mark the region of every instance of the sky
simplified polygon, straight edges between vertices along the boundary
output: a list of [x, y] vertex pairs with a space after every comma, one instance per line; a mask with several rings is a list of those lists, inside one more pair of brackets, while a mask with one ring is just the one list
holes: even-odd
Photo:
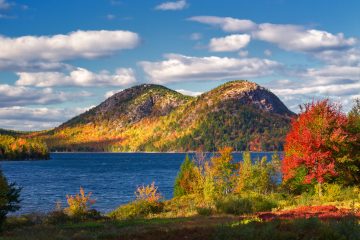
[[337, 0], [241, 0], [206, 1], [202, 0], [90, 0], [37, 0], [0, 0], [0, 128], [19, 130], [39, 130], [52, 128], [92, 107], [97, 105], [113, 94], [129, 87], [145, 83], [159, 84], [188, 95], [196, 96], [230, 80], [244, 79], [255, 82], [271, 90], [294, 112], [299, 112], [299, 105], [318, 99], [329, 98], [342, 106], [345, 112], [352, 108], [354, 98], [360, 98], [360, 0], [341, 1]]

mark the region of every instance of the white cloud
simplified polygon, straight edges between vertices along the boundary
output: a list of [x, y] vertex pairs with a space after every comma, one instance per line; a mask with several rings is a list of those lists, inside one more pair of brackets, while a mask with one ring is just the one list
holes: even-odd
[[145, 72], [150, 81], [161, 84], [171, 82], [205, 80], [218, 80], [244, 78], [255, 78], [273, 73], [275, 69], [279, 68], [281, 65], [277, 62], [265, 59], [251, 58], [233, 58], [212, 56], [208, 57], [196, 57], [173, 54], [165, 54], [166, 60], [158, 62], [154, 62], [144, 61], [139, 63]]
[[336, 35], [323, 31], [312, 29], [306, 29], [300, 26], [292, 25], [286, 25], [265, 23], [259, 25], [257, 30], [253, 33], [254, 38], [268, 42], [276, 44], [281, 48], [287, 50], [291, 51], [308, 52], [313, 52], [334, 49], [338, 49], [347, 48], [352, 46], [356, 44], [356, 38], [350, 38], [346, 39], [342, 33]]
[[174, 90], [184, 95], [191, 96], [198, 96], [202, 94], [204, 92], [194, 91], [182, 89], [177, 89], [179, 90]]
[[360, 49], [358, 48], [349, 48], [351, 49], [343, 50], [329, 50], [321, 52], [316, 54], [315, 57], [321, 60], [330, 64], [342, 66], [346, 65], [351, 66], [360, 66]]
[[267, 23], [257, 24], [249, 20], [239, 19], [228, 17], [204, 16], [197, 16], [189, 18], [189, 20], [220, 27], [224, 32], [243, 32], [251, 34], [254, 39], [256, 39], [272, 43], [285, 50], [311, 53], [329, 50], [347, 49], [355, 45], [357, 41], [355, 38], [345, 38], [343, 33], [333, 34], [328, 32], [315, 29], [308, 29], [302, 26], [286, 24], [275, 24]]
[[72, 99], [79, 99], [90, 96], [91, 94], [85, 91], [82, 91], [74, 93], [67, 93], [60, 91], [54, 91], [53, 89], [49, 88], [36, 89], [27, 87], [19, 86], [13, 86], [6, 84], [0, 84], [0, 107], [18, 106], [39, 105], [50, 104], [54, 104], [63, 102], [68, 101]]
[[310, 79], [314, 79], [317, 80], [311, 84], [318, 84], [316, 85], [325, 84], [331, 84], [335, 83], [342, 84], [353, 83], [353, 81], [359, 81], [360, 83], [360, 68], [356, 66], [342, 66], [331, 65], [320, 68], [311, 68], [307, 70], [304, 74], [304, 76]]
[[104, 30], [96, 31], [79, 31], [81, 30], [64, 35], [42, 36], [25, 36], [14, 38], [0, 36], [0, 61], [12, 61], [19, 62], [38, 61], [45, 61], [56, 62], [80, 58], [92, 59], [103, 56], [110, 55], [119, 50], [135, 48], [139, 42], [139, 36], [135, 33], [127, 31], [108, 31]]
[[230, 32], [241, 32], [250, 31], [255, 29], [257, 25], [253, 22], [250, 20], [237, 19], [229, 17], [204, 16], [196, 16], [188, 19], [189, 20], [201, 23], [208, 24], [212, 26], [220, 27], [223, 31]]
[[119, 89], [117, 90], [113, 90], [106, 92], [104, 96], [106, 99], [114, 95], [115, 94], [120, 92], [124, 90], [123, 89]]
[[293, 76], [302, 81], [295, 81], [285, 80], [269, 83], [268, 86], [276, 94], [280, 96], [288, 105], [293, 107], [293, 110], [298, 110], [297, 105], [317, 99], [329, 98], [335, 101], [342, 103], [346, 112], [352, 107], [352, 100], [360, 97], [360, 68], [356, 66], [342, 66], [331, 65], [320, 68], [310, 68]]
[[0, 0], [0, 9], [7, 9], [11, 7], [11, 5], [8, 1], [4, 0]]
[[77, 115], [84, 112], [89, 108], [81, 108], [61, 109], [39, 108], [17, 107], [6, 107], [0, 108], [0, 128], [10, 129], [17, 130], [42, 130], [51, 128], [55, 127]]
[[186, 1], [187, 0], [178, 0], [180, 1], [166, 2], [165, 2], [155, 7], [156, 10], [160, 10], [165, 11], [171, 10], [173, 11], [185, 9], [188, 5]]
[[69, 72], [69, 74], [65, 74], [62, 72], [20, 72], [16, 74], [20, 77], [16, 82], [16, 85], [23, 86], [49, 87], [56, 86], [121, 86], [126, 86], [132, 84], [136, 82], [134, 71], [130, 68], [119, 68], [112, 74], [107, 71], [102, 71], [99, 73], [95, 73], [83, 68], [77, 68]]
[[210, 41], [209, 45], [209, 49], [214, 52], [239, 51], [238, 50], [245, 47], [249, 44], [251, 38], [249, 35], [245, 34], [233, 34], [235, 35], [231, 35], [221, 38], [212, 38]]

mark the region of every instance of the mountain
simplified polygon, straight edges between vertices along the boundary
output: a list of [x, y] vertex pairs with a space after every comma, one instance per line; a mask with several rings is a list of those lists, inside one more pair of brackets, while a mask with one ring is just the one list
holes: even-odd
[[32, 135], [44, 139], [52, 150], [63, 151], [188, 151], [200, 149], [206, 151], [212, 151], [221, 146], [231, 146], [238, 150], [282, 150], [284, 138], [288, 130], [291, 117], [295, 116], [279, 99], [279, 98], [268, 90], [254, 83], [246, 81], [231, 81], [197, 97], [186, 96], [162, 86], [150, 84], [144, 84], [127, 89], [112, 96], [99, 105], [51, 130]]
[[21, 131], [17, 131], [4, 129], [0, 128], [0, 135], [6, 135], [15, 137], [17, 136], [21, 136], [25, 134], [26, 134], [31, 132]]

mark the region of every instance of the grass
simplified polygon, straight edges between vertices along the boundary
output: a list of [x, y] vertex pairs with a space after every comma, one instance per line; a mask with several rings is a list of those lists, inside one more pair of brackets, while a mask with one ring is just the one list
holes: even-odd
[[41, 214], [33, 214], [8, 218], [4, 230], [0, 236], [0, 240], [80, 240], [85, 239], [89, 240], [142, 239], [149, 240], [158, 239], [255, 239], [360, 239], [360, 221], [359, 190], [344, 190], [346, 194], [336, 194], [336, 198], [325, 192], [324, 196], [320, 198], [316, 195], [305, 194], [292, 198], [283, 194], [274, 194], [262, 195], [256, 194], [230, 195], [211, 204], [204, 202], [201, 196], [195, 194], [183, 196], [160, 202], [150, 204], [139, 200], [121, 206], [107, 216], [102, 216], [92, 210], [82, 216], [69, 216], [62, 211], [56, 211], [47, 215]]
[[0, 238], [2, 240], [40, 240], [63, 239], [78, 240], [87, 239], [92, 240], [139, 239], [151, 240], [152, 239], [252, 239], [355, 239], [360, 239], [360, 223], [358, 219], [349, 217], [345, 217], [339, 220], [331, 220], [321, 221], [317, 218], [303, 219], [263, 221], [253, 216], [245, 218], [231, 215], [217, 215], [213, 216], [200, 216], [181, 218], [164, 218], [142, 219], [118, 220], [111, 219], [101, 220], [93, 220], [77, 223], [55, 224], [38, 223], [28, 224], [5, 230]]

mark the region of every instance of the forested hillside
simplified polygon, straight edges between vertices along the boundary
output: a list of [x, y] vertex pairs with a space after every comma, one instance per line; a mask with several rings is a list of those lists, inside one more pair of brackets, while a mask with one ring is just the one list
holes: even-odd
[[275, 95], [266, 89], [254, 83], [246, 81], [231, 81], [197, 97], [186, 96], [162, 86], [149, 84], [144, 84], [127, 89], [114, 95], [96, 107], [72, 119], [53, 130], [29, 135], [42, 137], [53, 151], [136, 151], [187, 151], [198, 150], [211, 151], [221, 146], [231, 146], [236, 150], [252, 150], [256, 151], [273, 150], [282, 150], [284, 137], [287, 133], [291, 117], [295, 116]]

